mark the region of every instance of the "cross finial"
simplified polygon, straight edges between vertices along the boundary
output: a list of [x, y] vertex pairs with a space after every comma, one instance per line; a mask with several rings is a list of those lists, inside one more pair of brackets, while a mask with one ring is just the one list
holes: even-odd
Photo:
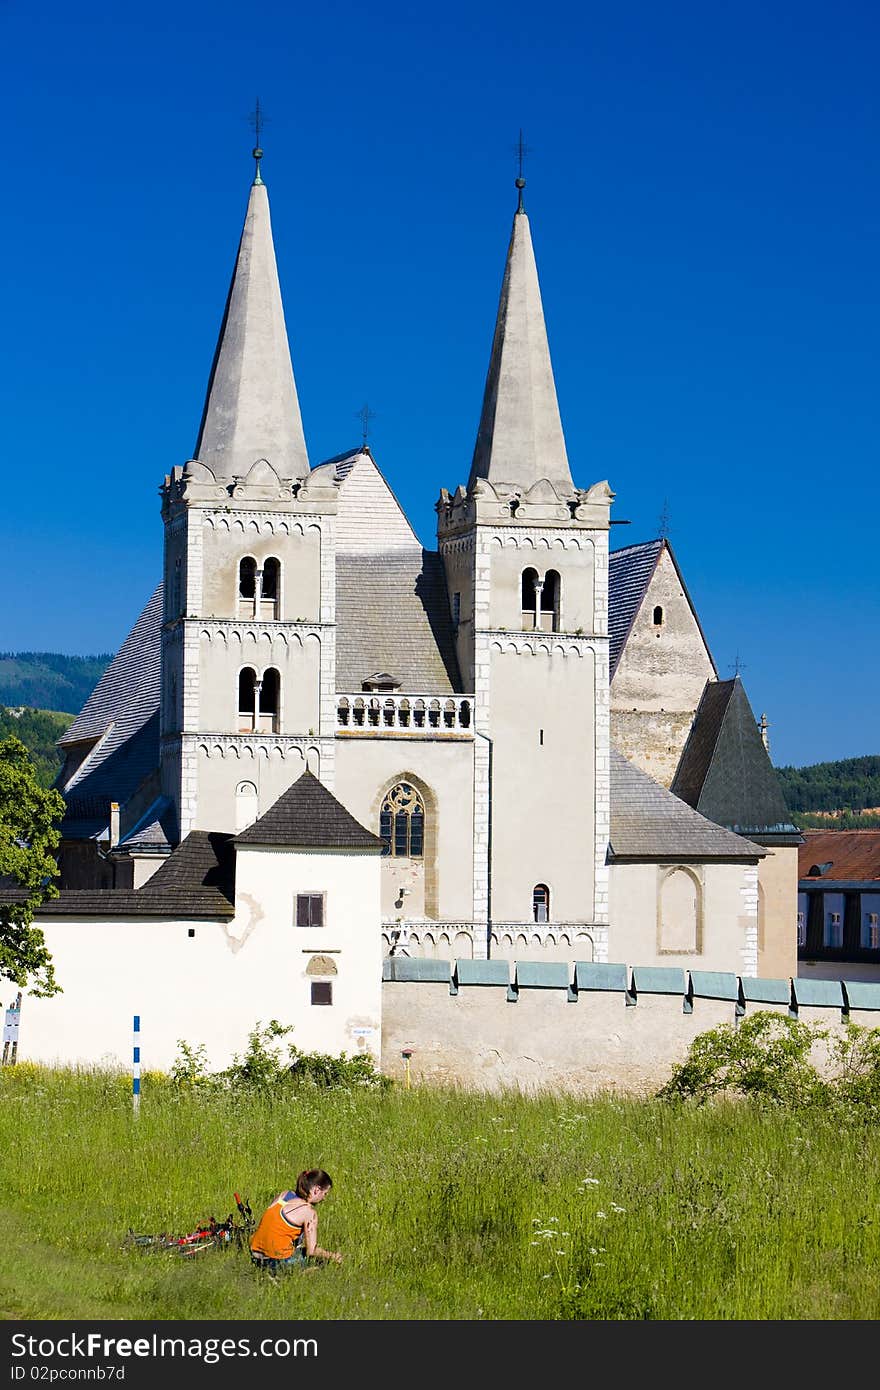
[[250, 115], [249, 119], [255, 133], [255, 146], [251, 152], [256, 164], [256, 168], [254, 184], [262, 184], [260, 168], [260, 162], [263, 156], [263, 151], [261, 147], [261, 135], [263, 127], [267, 119], [262, 110], [259, 97], [257, 97], [254, 111]]
[[514, 147], [514, 152], [517, 157], [518, 174], [514, 184], [519, 192], [518, 213], [524, 212], [523, 192], [526, 182], [523, 172], [525, 158], [531, 151], [524, 141], [522, 128], [520, 129], [518, 142]]
[[670, 527], [670, 515], [668, 503], [668, 499], [664, 498], [663, 505], [663, 509], [657, 523], [658, 529], [658, 539], [663, 540], [668, 538]]
[[362, 406], [359, 411], [355, 412], [356, 416], [361, 420], [362, 426], [362, 439], [363, 447], [366, 448], [368, 442], [369, 422], [375, 417], [375, 413], [370, 410], [368, 403], [365, 402]]
[[734, 678], [738, 678], [743, 670], [747, 669], [746, 665], [741, 660], [737, 650], [735, 661], [732, 665], [729, 665], [729, 669], [732, 669], [734, 673]]

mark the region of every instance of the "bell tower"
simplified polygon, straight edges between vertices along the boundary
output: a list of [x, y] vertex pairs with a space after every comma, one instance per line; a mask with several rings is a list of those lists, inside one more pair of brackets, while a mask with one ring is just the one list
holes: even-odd
[[333, 787], [335, 655], [335, 485], [311, 478], [286, 329], [271, 228], [268, 194], [260, 172], [261, 149], [254, 150], [257, 166], [216, 348], [194, 457], [165, 477], [161, 492], [165, 539], [162, 644], [161, 752], [163, 789], [176, 803], [181, 838], [193, 828], [238, 831], [261, 814], [308, 768]]
[[438, 544], [443, 557], [464, 686], [475, 693], [474, 815], [475, 819], [474, 921], [486, 926], [486, 952], [505, 937], [528, 943], [551, 927], [559, 936], [589, 935], [595, 960], [607, 959], [609, 794], [608, 542], [611, 490], [605, 481], [582, 491], [572, 481], [556, 393], [521, 174], [519, 196], [508, 250], [477, 438], [468, 482], [451, 493], [443, 489], [438, 504]]

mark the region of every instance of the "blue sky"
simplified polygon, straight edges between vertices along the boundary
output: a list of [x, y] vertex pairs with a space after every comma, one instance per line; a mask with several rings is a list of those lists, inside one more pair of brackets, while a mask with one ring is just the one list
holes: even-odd
[[267, 114], [264, 163], [298, 391], [313, 464], [359, 441], [358, 407], [371, 404], [371, 448], [426, 546], [435, 545], [435, 498], [468, 477], [514, 200], [514, 145], [520, 126], [530, 147], [526, 190], [569, 458], [580, 487], [606, 477], [615, 491], [613, 546], [655, 537], [662, 514], [722, 678], [738, 663], [755, 713], [768, 712], [773, 761], [796, 764], [880, 752], [877, 546], [880, 329], [880, 11], [874, 3], [752, 3], [480, 4], [261, 4], [153, 0], [149, 7], [1, 1], [6, 209], [0, 224], [5, 355], [0, 412], [8, 586], [0, 623], [0, 649], [114, 650], [160, 577], [162, 537], [157, 489], [165, 472], [191, 455], [252, 172], [249, 114], [258, 94]]

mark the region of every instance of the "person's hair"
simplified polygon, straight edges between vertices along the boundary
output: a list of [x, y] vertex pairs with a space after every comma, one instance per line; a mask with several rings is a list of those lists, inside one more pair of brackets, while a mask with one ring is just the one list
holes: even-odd
[[305, 1201], [314, 1187], [332, 1188], [332, 1180], [328, 1173], [320, 1169], [302, 1171], [297, 1178], [296, 1189], [297, 1195]]

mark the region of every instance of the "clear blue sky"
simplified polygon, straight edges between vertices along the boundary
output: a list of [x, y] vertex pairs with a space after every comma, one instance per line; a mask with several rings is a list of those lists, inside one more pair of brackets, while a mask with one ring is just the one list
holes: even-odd
[[372, 450], [426, 546], [435, 546], [435, 498], [468, 476], [515, 193], [513, 147], [520, 125], [531, 148], [526, 192], [572, 472], [581, 487], [606, 477], [615, 491], [613, 545], [653, 538], [665, 506], [671, 539], [722, 677], [739, 661], [754, 713], [768, 712], [773, 761], [798, 764], [878, 752], [878, 440], [880, 436], [880, 10], [876, 3], [584, 3], [308, 4], [151, 1], [150, 6], [0, 2], [4, 147], [2, 447], [7, 585], [0, 623], [0, 649], [114, 650], [160, 577], [162, 536], [157, 490], [165, 472], [191, 455], [252, 171], [249, 115], [258, 94], [267, 113], [264, 160], [295, 372], [312, 463], [359, 442], [358, 407], [370, 402]]

